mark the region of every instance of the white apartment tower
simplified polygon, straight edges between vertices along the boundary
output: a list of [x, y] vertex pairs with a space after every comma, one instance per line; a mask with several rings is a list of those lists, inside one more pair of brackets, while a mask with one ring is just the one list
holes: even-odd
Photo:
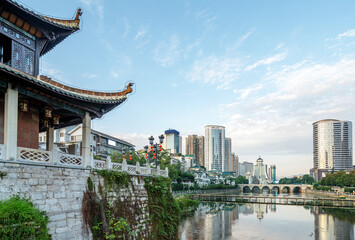
[[208, 125], [206, 126], [205, 127], [205, 166], [207, 170], [208, 171], [214, 169], [221, 172], [225, 170], [225, 127], [221, 126], [212, 125]]
[[318, 180], [325, 176], [326, 171], [352, 170], [353, 166], [353, 160], [352, 137], [352, 121], [343, 121], [332, 119], [328, 119], [322, 120], [313, 123], [313, 168], [310, 173]]

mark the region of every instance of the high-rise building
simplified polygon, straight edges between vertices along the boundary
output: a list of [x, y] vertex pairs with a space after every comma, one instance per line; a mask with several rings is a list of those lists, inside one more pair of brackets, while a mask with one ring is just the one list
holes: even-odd
[[331, 171], [348, 170], [352, 170], [353, 155], [352, 144], [352, 121], [343, 121], [332, 119], [327, 119], [325, 120], [321, 120], [313, 123], [313, 169], [311, 169], [311, 176], [315, 177], [316, 182], [325, 176], [326, 172]]
[[204, 166], [204, 138], [203, 136], [193, 135], [189, 135], [186, 139], [186, 155], [193, 155], [196, 161], [197, 161], [201, 164], [200, 165]]
[[239, 162], [238, 155], [235, 155], [235, 153], [232, 153], [231, 156], [232, 167], [231, 171], [236, 173], [237, 177], [239, 174], [238, 164]]
[[270, 165], [269, 172], [269, 178], [272, 183], [275, 183], [276, 179], [276, 166], [274, 165]]
[[244, 161], [243, 163], [239, 163], [238, 169], [238, 173], [237, 174], [239, 175], [246, 176], [246, 173], [252, 174], [253, 170], [253, 163]]
[[232, 158], [232, 153], [231, 138], [225, 138], [225, 146], [224, 163], [224, 167], [223, 171], [231, 171], [232, 167], [232, 161], [231, 156]]
[[205, 160], [204, 156], [205, 152], [205, 146], [204, 144], [205, 140], [204, 136], [198, 136], [197, 139], [198, 151], [196, 159], [202, 166], [205, 166]]
[[173, 129], [170, 129], [165, 131], [163, 144], [162, 144], [164, 149], [165, 149], [172, 154], [181, 153], [181, 149], [180, 144], [181, 146], [181, 140], [180, 133], [177, 131]]
[[208, 171], [214, 169], [218, 171], [224, 171], [225, 167], [224, 165], [225, 163], [224, 161], [225, 157], [225, 127], [221, 126], [212, 125], [209, 125], [205, 126], [205, 166], [207, 170]]
[[189, 135], [186, 139], [186, 155], [194, 155], [196, 158], [197, 152], [197, 135]]

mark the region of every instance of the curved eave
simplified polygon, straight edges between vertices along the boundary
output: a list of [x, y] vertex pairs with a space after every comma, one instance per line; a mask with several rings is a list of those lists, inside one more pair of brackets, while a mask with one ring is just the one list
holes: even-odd
[[19, 15], [27, 20], [28, 20], [29, 17], [32, 21], [34, 17], [35, 18], [43, 23], [49, 24], [55, 26], [65, 29], [70, 30], [79, 30], [79, 25], [80, 21], [79, 19], [67, 20], [58, 19], [45, 16], [37, 13], [21, 5], [15, 1], [11, 0], [2, 0], [1, 3], [6, 6], [7, 4], [9, 7], [13, 7], [18, 10]]
[[42, 56], [46, 54], [67, 37], [73, 33], [79, 30], [80, 21], [79, 16], [81, 15], [81, 11], [79, 8], [78, 10], [76, 18], [71, 20], [67, 20], [57, 19], [38, 14], [24, 7], [16, 2], [12, 0], [0, 0], [0, 6], [14, 14], [40, 31], [45, 36], [41, 37], [48, 40], [45, 46], [41, 51], [40, 54]]
[[80, 93], [69, 90], [77, 88], [72, 88], [62, 84], [59, 84], [63, 87], [59, 87], [47, 82], [22, 72], [6, 65], [0, 63], [0, 69], [9, 73], [17, 76], [30, 82], [43, 87], [51, 91], [73, 98], [89, 102], [105, 104], [119, 104], [125, 101], [128, 98], [124, 94], [125, 91], [119, 92], [110, 92], [112, 93], [90, 91], [81, 89], [81, 91], [86, 92], [90, 92], [95, 93], [91, 96], [88, 94]]

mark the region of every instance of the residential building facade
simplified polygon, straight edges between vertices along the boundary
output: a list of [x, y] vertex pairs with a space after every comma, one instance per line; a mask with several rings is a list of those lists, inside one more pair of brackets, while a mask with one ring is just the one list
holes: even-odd
[[193, 135], [189, 135], [186, 139], [186, 155], [193, 155], [195, 158], [200, 164], [200, 165], [204, 166], [204, 138], [203, 136]]
[[224, 163], [224, 167], [223, 171], [227, 171], [225, 172], [231, 171], [232, 167], [232, 142], [231, 138], [225, 138], [225, 146]]
[[253, 170], [253, 163], [245, 161], [241, 163], [240, 162], [238, 168], [238, 172], [237, 174], [239, 175], [246, 176], [246, 173], [252, 174]]
[[234, 153], [232, 153], [231, 156], [232, 167], [231, 171], [236, 173], [237, 177], [239, 174], [238, 174], [239, 172], [238, 167], [239, 159], [238, 155], [237, 155]]
[[216, 170], [222, 172], [225, 168], [225, 127], [221, 126], [213, 125], [209, 125], [205, 126], [205, 166], [207, 170], [208, 171], [212, 170]]
[[343, 170], [347, 171], [352, 170], [353, 162], [352, 135], [352, 121], [342, 121], [334, 119], [325, 119], [313, 123], [313, 169], [311, 169], [311, 174], [315, 179], [317, 181], [321, 179], [329, 171], [336, 171]]

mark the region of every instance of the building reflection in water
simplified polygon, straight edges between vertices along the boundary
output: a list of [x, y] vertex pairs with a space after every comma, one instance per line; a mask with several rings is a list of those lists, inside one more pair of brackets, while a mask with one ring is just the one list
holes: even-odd
[[[276, 213], [277, 208], [276, 204], [246, 204], [240, 205], [224, 203], [201, 203], [196, 211], [190, 216], [184, 218], [180, 226], [180, 239], [193, 240], [216, 240], [231, 239], [233, 224], [238, 223], [243, 217], [252, 217], [253, 214], [260, 222], [265, 221], [264, 217], [270, 213]], [[314, 216], [314, 233], [311, 232], [310, 239], [320, 240], [331, 239], [354, 239], [354, 225], [351, 221], [341, 220], [319, 207], [310, 207], [310, 211]], [[307, 213], [309, 209], [301, 209]], [[284, 207], [293, 207], [291, 206], [281, 206]]]
[[[350, 221], [342, 220], [332, 215], [327, 213], [327, 209], [323, 209], [319, 207], [315, 207], [311, 209], [311, 214], [312, 212], [314, 216], [315, 236], [315, 240], [332, 239], [340, 240], [347, 239], [354, 239], [354, 225]], [[328, 212], [330, 211], [334, 212], [334, 209], [329, 209]]]

